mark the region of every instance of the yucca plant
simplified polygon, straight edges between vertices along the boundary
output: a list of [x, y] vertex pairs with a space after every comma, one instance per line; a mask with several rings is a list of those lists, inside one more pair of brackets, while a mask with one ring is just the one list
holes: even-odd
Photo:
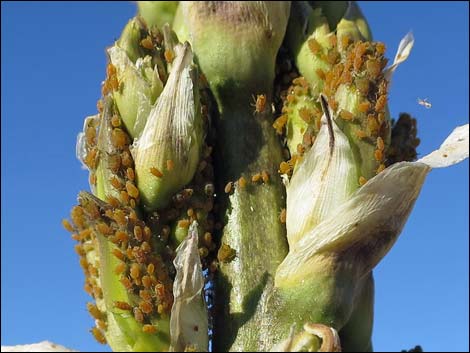
[[86, 304], [97, 325], [90, 330], [97, 340], [117, 351], [208, 351], [211, 345], [216, 351], [371, 351], [374, 292], [372, 270], [393, 246], [411, 211], [429, 170], [454, 164], [468, 157], [468, 125], [457, 128], [438, 150], [416, 161], [417, 134], [416, 120], [405, 113], [393, 121], [386, 106], [392, 73], [409, 56], [414, 40], [410, 33], [403, 38], [392, 65], [388, 65], [384, 43], [372, 41], [370, 28], [355, 2], [192, 2], [156, 2], [138, 1], [138, 13], [124, 28], [120, 38], [107, 50], [108, 62], [97, 114], [86, 118], [77, 142], [77, 156], [90, 171], [90, 192], [83, 191], [64, 226], [71, 231], [85, 276], [85, 289], [96, 302]]

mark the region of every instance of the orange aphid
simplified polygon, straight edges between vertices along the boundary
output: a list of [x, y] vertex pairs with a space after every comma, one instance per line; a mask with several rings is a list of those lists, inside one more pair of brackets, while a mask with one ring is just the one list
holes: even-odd
[[183, 220], [179, 220], [177, 226], [181, 228], [189, 228], [190, 222], [188, 219], [181, 219]]
[[70, 232], [74, 232], [74, 228], [70, 223], [68, 220], [64, 219], [63, 218], [62, 223], [63, 227], [68, 231]]
[[135, 307], [133, 310], [134, 317], [136, 320], [137, 321], [141, 323], [144, 321], [144, 316], [142, 312], [139, 308]]
[[147, 301], [142, 301], [139, 305], [140, 310], [145, 314], [149, 314], [153, 311], [153, 307], [151, 303]]
[[144, 333], [151, 334], [155, 334], [157, 332], [157, 328], [153, 325], [145, 324], [144, 326], [143, 324], [142, 330]]
[[150, 173], [151, 173], [155, 176], [159, 178], [163, 177], [163, 173], [158, 169], [154, 167], [151, 167], [150, 169]]
[[114, 271], [116, 275], [122, 274], [126, 269], [126, 267], [125, 263], [121, 263], [123, 262], [119, 263], [115, 268]]
[[321, 50], [322, 49], [321, 46], [316, 39], [312, 38], [308, 40], [308, 46], [313, 55], [314, 55], [318, 54]]
[[357, 130], [356, 129], [355, 134], [358, 138], [362, 139], [367, 137], [367, 133], [365, 131], [361, 130]]
[[378, 98], [375, 106], [375, 110], [378, 112], [383, 110], [385, 107], [387, 101], [387, 97], [384, 95], [383, 95]]
[[141, 40], [140, 45], [145, 48], [151, 50], [152, 50], [154, 46], [152, 40], [150, 36], [147, 36], [147, 37]]
[[382, 161], [383, 157], [383, 154], [381, 150], [375, 150], [374, 155], [375, 159], [378, 161]]
[[243, 176], [239, 178], [238, 181], [238, 186], [241, 188], [245, 188], [247, 183], [246, 179]]
[[339, 115], [342, 119], [350, 121], [353, 120], [354, 117], [352, 113], [348, 111], [344, 110], [341, 110]]
[[384, 164], [380, 164], [376, 171], [377, 173], [378, 174], [384, 170], [385, 169], [385, 165]]
[[122, 185], [120, 181], [114, 176], [109, 180], [109, 181], [111, 185], [115, 188], [119, 190], [120, 189], [122, 188]]
[[113, 249], [112, 252], [112, 254], [120, 260], [123, 261], [125, 261], [126, 257], [124, 254], [124, 253], [117, 249]]
[[259, 181], [262, 177], [263, 176], [259, 173], [258, 173], [252, 176], [252, 182], [255, 183]]
[[367, 179], [365, 177], [361, 176], [360, 176], [359, 180], [359, 184], [360, 186], [364, 185], [367, 181]]
[[126, 173], [128, 179], [132, 181], [134, 181], [135, 177], [135, 173], [133, 169], [131, 168], [127, 168]]
[[138, 264], [134, 263], [131, 266], [130, 270], [130, 274], [131, 278], [136, 279], [140, 278], [140, 266]]
[[138, 189], [132, 182], [128, 181], [126, 183], [126, 189], [129, 195], [134, 198], [138, 198], [139, 194], [139, 190]]
[[174, 54], [171, 50], [167, 49], [166, 49], [164, 53], [165, 60], [169, 63], [171, 63], [174, 59]]
[[358, 108], [359, 112], [364, 113], [365, 113], [369, 110], [370, 106], [370, 103], [367, 101], [363, 102], [358, 105]]
[[255, 108], [255, 113], [260, 113], [264, 112], [266, 105], [266, 95], [262, 94], [261, 95], [257, 95], [254, 106]]
[[378, 137], [377, 140], [377, 142], [376, 142], [378, 150], [383, 151], [384, 149], [384, 142], [382, 138], [383, 137]]
[[123, 148], [127, 143], [128, 145], [128, 137], [126, 133], [122, 130], [119, 128], [114, 128], [111, 135], [111, 140], [114, 146], [118, 148]]
[[128, 303], [123, 301], [114, 301], [114, 307], [115, 307], [122, 310], [132, 310], [132, 306]]
[[96, 327], [93, 327], [90, 331], [96, 340], [101, 344], [105, 344], [107, 343], [106, 339], [104, 335], [100, 329]]

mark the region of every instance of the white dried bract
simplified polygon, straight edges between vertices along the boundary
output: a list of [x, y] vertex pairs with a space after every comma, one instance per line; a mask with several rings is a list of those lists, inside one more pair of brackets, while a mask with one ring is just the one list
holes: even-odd
[[63, 346], [47, 341], [43, 341], [38, 343], [26, 345], [6, 346], [1, 346], [1, 352], [78, 352], [78, 351], [66, 348]]
[[276, 286], [282, 286], [284, 282], [292, 280], [297, 277], [302, 278], [318, 257], [323, 253], [339, 253], [352, 248], [361, 248], [353, 245], [368, 244], [369, 252], [361, 254], [364, 258], [356, 264], [359, 278], [371, 271], [390, 249], [398, 237], [409, 215], [418, 196], [426, 176], [432, 168], [445, 167], [458, 163], [469, 157], [469, 129], [468, 125], [456, 128], [439, 149], [415, 162], [400, 162], [392, 165], [370, 180], [361, 188], [351, 195], [349, 199], [334, 210], [324, 220], [302, 237], [295, 245], [291, 247], [288, 255], [278, 269], [276, 275]]
[[184, 351], [186, 347], [191, 347], [199, 351], [208, 351], [208, 315], [203, 291], [204, 281], [198, 248], [198, 237], [197, 222], [193, 222], [189, 229], [188, 236], [177, 248], [174, 263], [176, 270], [176, 276], [173, 287], [174, 301], [171, 312], [170, 326], [171, 344], [170, 351]]

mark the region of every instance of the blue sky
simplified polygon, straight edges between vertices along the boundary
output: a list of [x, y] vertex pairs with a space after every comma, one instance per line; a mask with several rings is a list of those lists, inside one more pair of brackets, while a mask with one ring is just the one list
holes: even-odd
[[[88, 189], [87, 175], [75, 158], [75, 141], [85, 116], [94, 114], [105, 69], [105, 47], [112, 44], [129, 18], [135, 14], [135, 5], [130, 2], [1, 2], [1, 27], [1, 203], [1, 345], [32, 343], [46, 339], [83, 351], [110, 349], [96, 343], [88, 331], [93, 324], [84, 304], [90, 299], [83, 290], [83, 275], [69, 235], [61, 226], [61, 219], [67, 217], [79, 191]], [[419, 344], [427, 351], [469, 351], [469, 235], [468, 160], [456, 166], [431, 171], [404, 231], [395, 246], [375, 271], [376, 287], [375, 322], [373, 339], [375, 351], [398, 351]], [[464, 2], [358, 2], [370, 24], [375, 39], [386, 42], [389, 57], [393, 57], [401, 37], [412, 29], [416, 40], [411, 57], [396, 71], [391, 89], [390, 107], [393, 117], [405, 110], [418, 118], [419, 136], [422, 142], [417, 151], [423, 155], [437, 148], [454, 127], [468, 123], [469, 111], [469, 49], [468, 4]], [[429, 110], [417, 104], [417, 97], [429, 99], [433, 107]]]

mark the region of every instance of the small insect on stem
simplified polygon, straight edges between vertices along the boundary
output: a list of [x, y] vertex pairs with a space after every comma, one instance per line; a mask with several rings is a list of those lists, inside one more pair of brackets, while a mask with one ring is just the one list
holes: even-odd
[[256, 99], [253, 94], [253, 96], [254, 104], [251, 104], [251, 106], [255, 107], [253, 114], [259, 114], [264, 112], [266, 107], [266, 95], [262, 94], [261, 95], [257, 95]]

